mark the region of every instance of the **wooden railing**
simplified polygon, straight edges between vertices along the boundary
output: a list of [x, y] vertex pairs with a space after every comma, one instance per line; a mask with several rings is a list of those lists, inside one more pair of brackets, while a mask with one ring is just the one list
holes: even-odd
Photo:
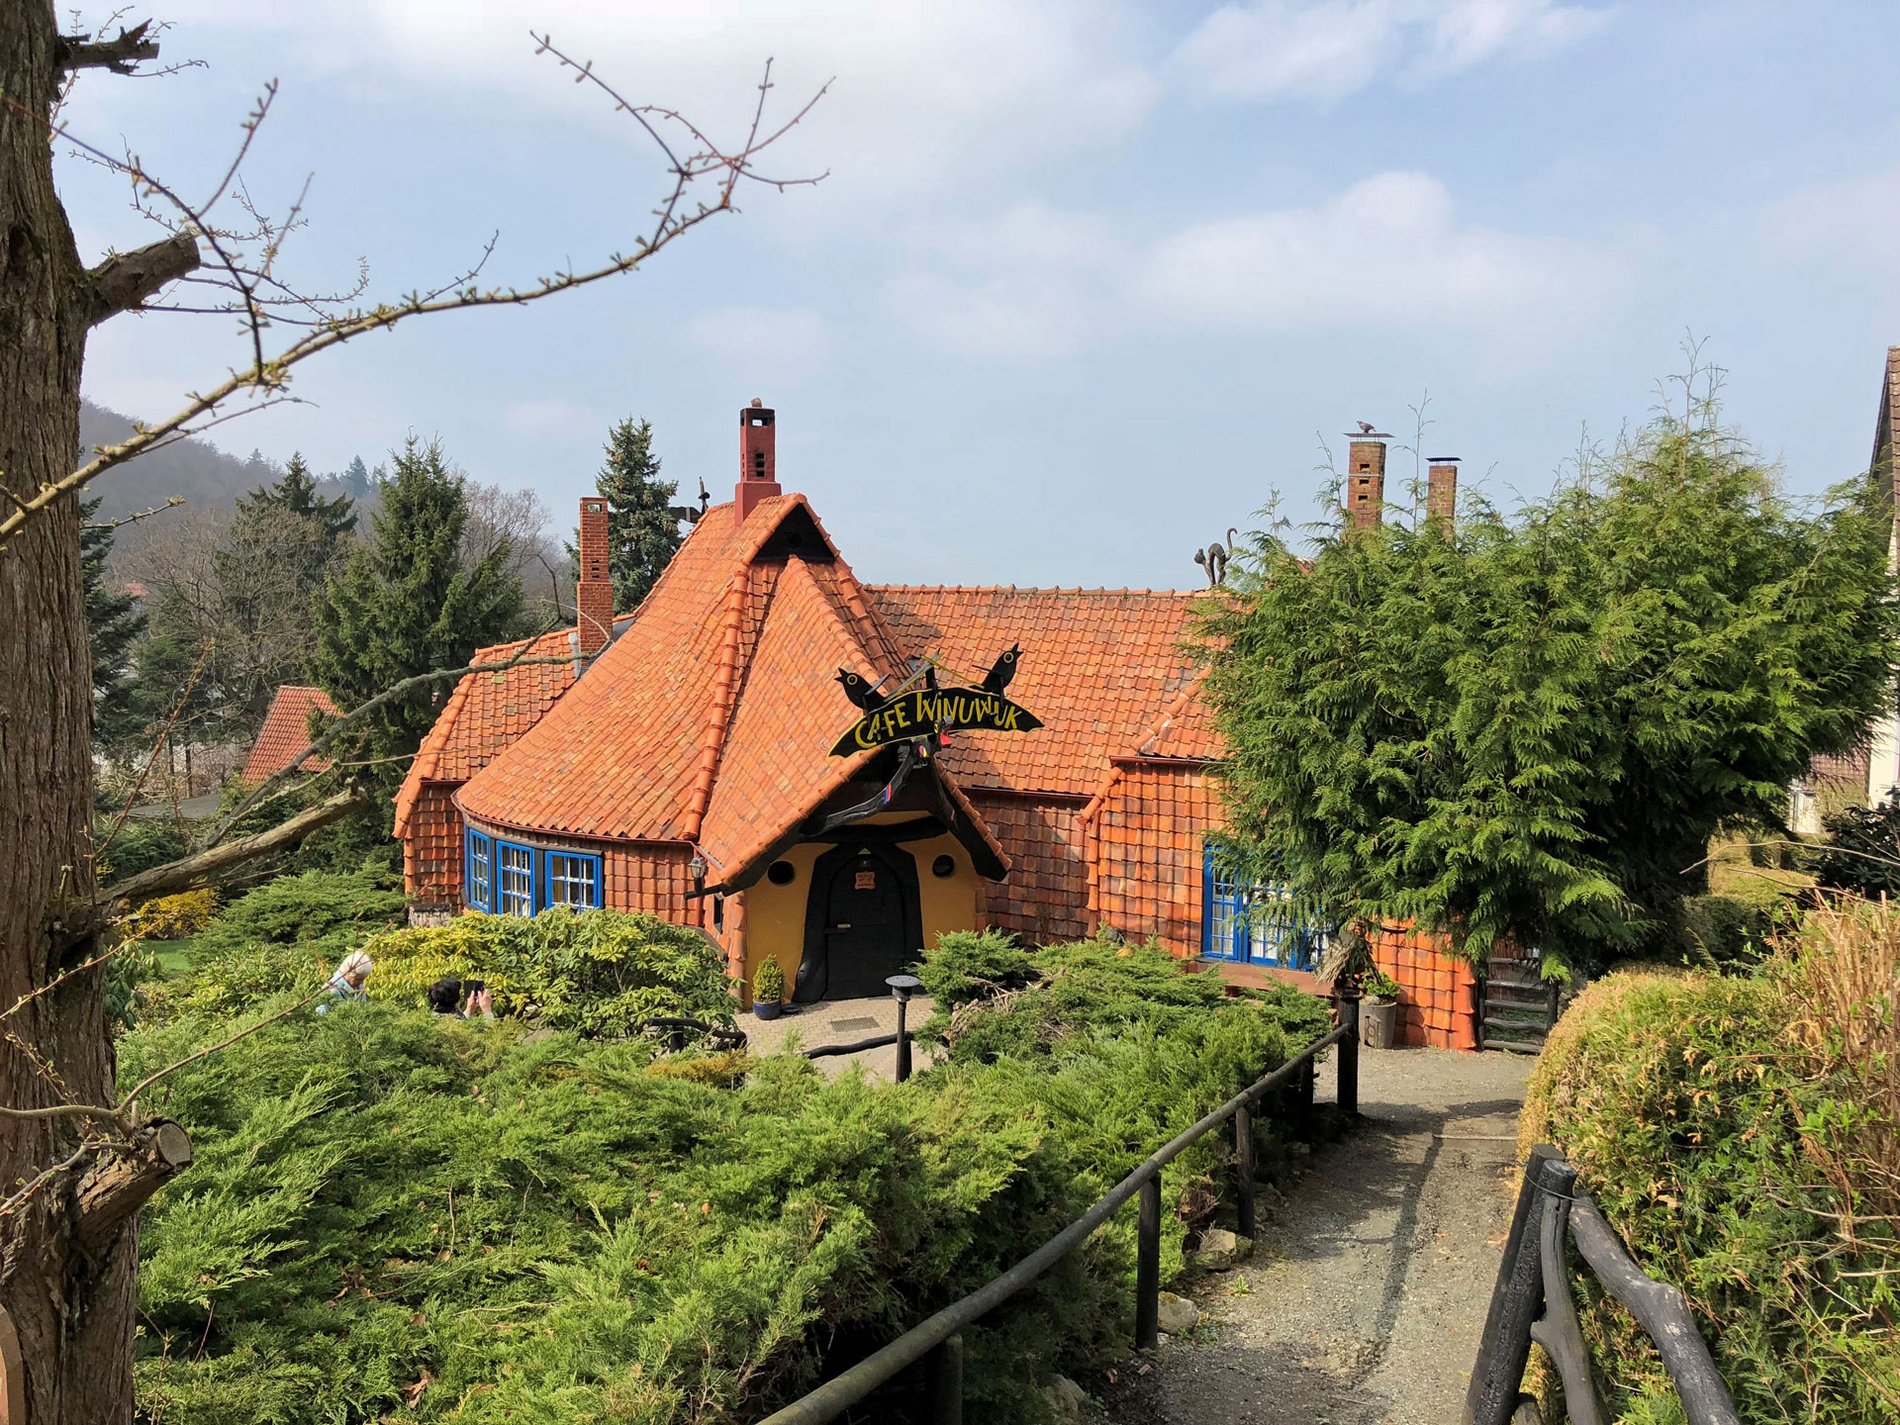
[[963, 1396], [963, 1353], [961, 1332], [1038, 1279], [1082, 1243], [1132, 1197], [1139, 1193], [1135, 1341], [1137, 1348], [1153, 1348], [1158, 1342], [1161, 1173], [1169, 1162], [1215, 1129], [1231, 1121], [1234, 1126], [1236, 1157], [1234, 1178], [1238, 1234], [1251, 1237], [1256, 1229], [1252, 1125], [1254, 1107], [1264, 1095], [1299, 1079], [1322, 1051], [1337, 1045], [1338, 1105], [1348, 1116], [1357, 1114], [1357, 999], [1338, 1000], [1339, 1027], [1215, 1109], [1152, 1154], [1077, 1219], [1003, 1273], [820, 1386], [765, 1418], [759, 1425], [824, 1425], [923, 1361], [931, 1425], [961, 1425]]
[[1599, 1425], [1605, 1419], [1571, 1293], [1567, 1248], [1571, 1240], [1605, 1289], [1629, 1310], [1654, 1342], [1692, 1425], [1739, 1425], [1739, 1417], [1681, 1290], [1647, 1276], [1603, 1217], [1590, 1195], [1577, 1184], [1577, 1171], [1549, 1145], [1535, 1147], [1525, 1173], [1462, 1416], [1467, 1425], [1545, 1425], [1534, 1401], [1519, 1392], [1532, 1342], [1542, 1346], [1558, 1367], [1567, 1418], [1576, 1425]]

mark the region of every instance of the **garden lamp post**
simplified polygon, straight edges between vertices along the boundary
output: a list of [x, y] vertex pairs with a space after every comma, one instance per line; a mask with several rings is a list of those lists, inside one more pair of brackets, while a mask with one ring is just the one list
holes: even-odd
[[899, 974], [885, 978], [885, 982], [890, 988], [897, 1004], [896, 1080], [901, 1083], [907, 1080], [911, 1071], [911, 1044], [906, 1025], [907, 1004], [914, 993], [921, 988], [921, 982], [915, 975]]

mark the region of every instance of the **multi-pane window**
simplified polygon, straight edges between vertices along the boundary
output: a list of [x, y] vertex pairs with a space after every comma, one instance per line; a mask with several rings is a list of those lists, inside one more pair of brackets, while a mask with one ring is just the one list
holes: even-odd
[[1326, 949], [1327, 930], [1300, 914], [1287, 887], [1267, 882], [1251, 883], [1237, 881], [1218, 864], [1212, 846], [1204, 854], [1203, 891], [1203, 957], [1212, 959], [1304, 970], [1313, 970]]
[[466, 900], [469, 905], [484, 910], [492, 909], [493, 879], [492, 843], [488, 836], [471, 830], [468, 840], [468, 889]]
[[598, 908], [600, 904], [600, 859], [596, 855], [550, 851], [545, 853], [545, 904], [550, 905], [564, 905], [580, 908]]
[[496, 911], [503, 914], [533, 915], [534, 911], [533, 882], [533, 851], [528, 847], [501, 842], [496, 844], [498, 876]]

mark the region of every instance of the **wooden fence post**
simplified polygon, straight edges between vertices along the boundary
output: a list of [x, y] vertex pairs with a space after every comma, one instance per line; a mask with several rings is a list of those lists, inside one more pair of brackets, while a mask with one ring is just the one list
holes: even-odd
[[1142, 1351], [1158, 1347], [1159, 1246], [1161, 1210], [1160, 1175], [1158, 1171], [1141, 1183], [1139, 1195], [1136, 1324], [1136, 1347]]
[[1358, 1116], [1359, 998], [1355, 993], [1338, 996], [1336, 1001], [1339, 1026], [1345, 1033], [1339, 1044], [1337, 1099], [1339, 1109], [1350, 1118]]
[[964, 1348], [961, 1333], [949, 1336], [933, 1351], [929, 1359], [930, 1394], [929, 1413], [930, 1425], [962, 1425], [963, 1411]]
[[1531, 1344], [1531, 1326], [1543, 1303], [1543, 1284], [1539, 1248], [1546, 1195], [1543, 1189], [1547, 1165], [1562, 1161], [1555, 1147], [1540, 1144], [1533, 1149], [1525, 1174], [1474, 1365], [1462, 1418], [1464, 1425], [1510, 1425]]
[[1237, 1235], [1251, 1240], [1255, 1237], [1256, 1218], [1255, 1167], [1253, 1116], [1249, 1108], [1243, 1106], [1236, 1111], [1234, 1122], [1236, 1159], [1235, 1171]]

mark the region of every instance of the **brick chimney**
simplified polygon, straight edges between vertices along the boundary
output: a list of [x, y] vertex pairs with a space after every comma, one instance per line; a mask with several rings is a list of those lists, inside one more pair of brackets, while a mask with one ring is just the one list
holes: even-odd
[[1447, 531], [1455, 524], [1458, 457], [1440, 457], [1430, 457], [1427, 475], [1426, 511], [1428, 523]]
[[736, 521], [742, 525], [761, 500], [782, 493], [775, 471], [775, 412], [756, 398], [741, 413], [741, 465], [740, 478], [735, 491]]
[[614, 597], [610, 566], [610, 538], [607, 500], [598, 496], [582, 498], [580, 504], [579, 547], [579, 577], [576, 591], [578, 656], [590, 659], [607, 644], [611, 637], [614, 614]]
[[1349, 447], [1346, 501], [1349, 532], [1369, 528], [1381, 523], [1387, 450], [1383, 438], [1352, 439]]

